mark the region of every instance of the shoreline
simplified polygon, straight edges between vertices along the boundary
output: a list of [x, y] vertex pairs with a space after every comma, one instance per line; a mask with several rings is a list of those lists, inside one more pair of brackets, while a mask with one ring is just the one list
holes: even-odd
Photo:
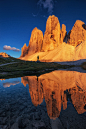
[[29, 75], [36, 75], [38, 76], [42, 74], [50, 72], [56, 70], [73, 70], [71, 71], [75, 70], [74, 71], [82, 72], [84, 71], [85, 73], [86, 67], [86, 59], [82, 60], [75, 61], [65, 62], [48, 62], [32, 61], [27, 61], [19, 60], [15, 60], [15, 62], [12, 62], [12, 61], [8, 63], [6, 61], [5, 63], [0, 65], [0, 79], [12, 78], [24, 76]]

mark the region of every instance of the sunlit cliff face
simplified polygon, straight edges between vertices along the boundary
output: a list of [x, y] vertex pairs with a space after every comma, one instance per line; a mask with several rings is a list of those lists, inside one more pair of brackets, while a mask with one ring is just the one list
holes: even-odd
[[4, 52], [2, 52], [1, 54], [0, 52], [0, 57], [11, 57], [9, 55]]
[[43, 99], [45, 98], [46, 105], [47, 111], [48, 114], [51, 119], [55, 119], [55, 118], [59, 117], [61, 110], [62, 105], [64, 111], [67, 107], [67, 100], [70, 95], [70, 100], [74, 106], [76, 110], [79, 114], [84, 113], [86, 110], [86, 86], [85, 79], [86, 73], [82, 73], [71, 71], [55, 71], [53, 72], [44, 74], [38, 77], [34, 76], [29, 76], [23, 77], [22, 76], [21, 81], [24, 85], [24, 87], [27, 83], [29, 86], [29, 90], [31, 97], [32, 103], [36, 106], [42, 103]]
[[53, 16], [49, 16], [46, 23], [46, 29], [43, 37], [43, 32], [35, 27], [32, 31], [30, 40], [28, 45], [27, 47], [25, 43], [23, 47], [22, 46], [21, 55], [20, 59], [25, 60], [33, 61], [37, 61], [37, 57], [39, 54], [40, 60], [40, 61], [47, 62], [57, 62], [70, 61], [74, 61], [84, 59], [86, 59], [86, 49], [85, 51], [86, 45], [86, 26], [84, 22], [80, 20], [76, 20], [75, 24], [74, 25], [70, 31], [68, 32], [68, 36], [67, 34], [66, 27], [63, 23], [61, 28], [59, 20], [56, 16], [52, 15]]

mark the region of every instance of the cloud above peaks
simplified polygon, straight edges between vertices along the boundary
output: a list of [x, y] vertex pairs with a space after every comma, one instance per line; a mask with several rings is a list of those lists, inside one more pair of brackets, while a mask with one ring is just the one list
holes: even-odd
[[12, 50], [18, 52], [21, 50], [19, 49], [17, 49], [17, 48], [5, 45], [4, 47], [3, 45], [3, 49], [6, 50]]
[[37, 4], [41, 7], [43, 6], [44, 9], [48, 9], [48, 13], [51, 14], [52, 14], [54, 6], [53, 0], [39, 0]]

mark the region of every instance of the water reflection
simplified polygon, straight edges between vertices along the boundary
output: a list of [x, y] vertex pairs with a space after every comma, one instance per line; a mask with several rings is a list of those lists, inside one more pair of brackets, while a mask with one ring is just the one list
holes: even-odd
[[29, 83], [29, 90], [32, 102], [34, 105], [34, 106], [38, 106], [39, 103], [40, 105], [43, 101], [44, 95], [43, 88], [41, 87], [43, 87], [41, 83], [40, 79], [37, 78], [37, 76], [28, 76], [24, 77], [21, 77], [21, 81], [25, 87], [27, 83], [28, 85]]
[[79, 115], [80, 114], [81, 114], [85, 112], [86, 110], [86, 92], [85, 92], [79, 87], [74, 87], [70, 89], [69, 90], [69, 94], [71, 95], [71, 99], [73, 104], [75, 108]]
[[31, 76], [21, 77], [21, 81], [25, 87], [27, 83], [29, 86], [29, 90], [32, 102], [35, 105], [33, 106], [37, 106], [41, 104], [44, 98], [45, 98], [46, 106], [48, 115], [51, 119], [55, 119], [59, 117], [60, 116], [61, 108], [62, 106], [64, 111], [67, 107], [68, 98], [71, 101], [75, 108], [78, 113], [81, 114], [85, 112], [86, 110], [86, 83], [85, 81], [86, 73], [81, 73], [73, 71], [52, 71], [54, 72], [44, 74], [38, 77], [36, 76]]
[[2, 81], [6, 79], [0, 79]]
[[86, 99], [86, 85], [85, 81], [86, 73], [82, 73], [71, 71], [63, 71], [59, 70], [61, 71], [52, 71], [54, 72], [44, 74], [38, 77], [36, 76], [27, 76], [19, 78], [8, 79], [4, 80], [0, 80], [0, 128], [3, 129], [22, 129], [20, 128], [27, 129], [25, 128], [35, 129], [39, 128], [39, 129], [43, 128], [44, 129], [72, 129], [76, 128], [81, 129], [82, 127], [85, 129], [86, 127]]
[[13, 86], [20, 83], [20, 81], [15, 81], [13, 82], [9, 82], [3, 83], [3, 87], [5, 87], [3, 88], [10, 87], [12, 84]]

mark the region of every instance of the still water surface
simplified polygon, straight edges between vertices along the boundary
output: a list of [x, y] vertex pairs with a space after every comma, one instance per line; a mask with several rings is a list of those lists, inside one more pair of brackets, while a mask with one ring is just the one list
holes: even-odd
[[26, 76], [19, 78], [8, 79], [4, 80], [5, 79], [0, 79], [0, 129], [86, 129], [86, 73], [82, 73], [74, 71], [69, 71], [57, 70], [59, 71], [55, 71], [38, 76], [40, 77], [34, 76]]

